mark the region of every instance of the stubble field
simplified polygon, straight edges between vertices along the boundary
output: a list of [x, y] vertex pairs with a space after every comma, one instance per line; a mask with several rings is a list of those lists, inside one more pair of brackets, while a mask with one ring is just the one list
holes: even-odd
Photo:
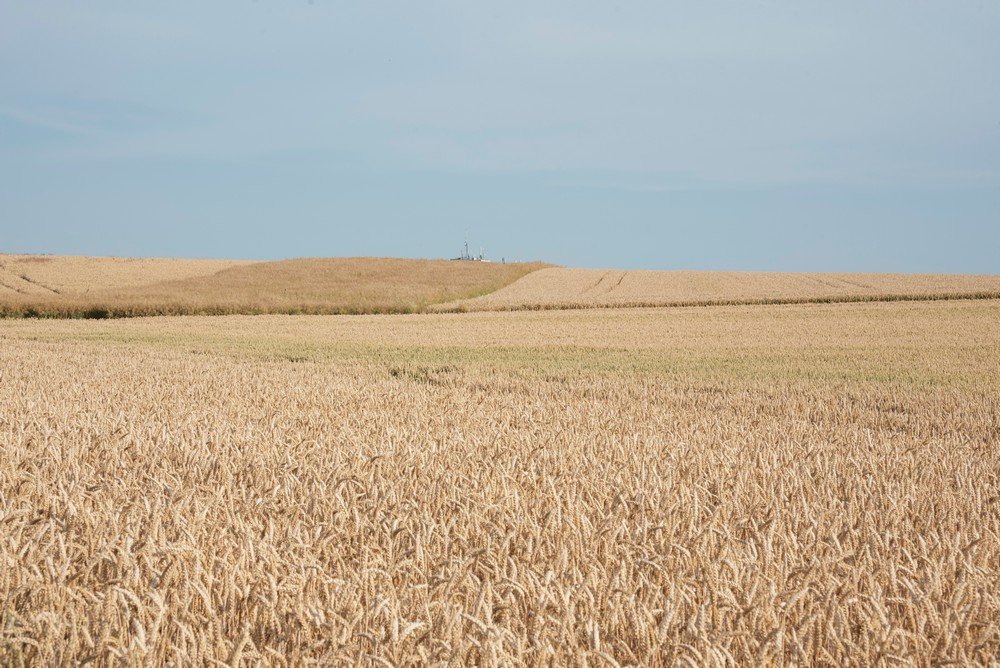
[[636, 665], [990, 663], [1000, 654], [1000, 302], [983, 301], [334, 317], [147, 318], [124, 321], [0, 321], [0, 658], [10, 663], [278, 664]]

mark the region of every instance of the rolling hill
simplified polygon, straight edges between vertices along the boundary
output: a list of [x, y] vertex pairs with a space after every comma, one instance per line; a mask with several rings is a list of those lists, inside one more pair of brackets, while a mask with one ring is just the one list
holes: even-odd
[[323, 258], [260, 262], [217, 260], [182, 260], [0, 255], [0, 315], [54, 317], [121, 317], [158, 315], [292, 313], [393, 313], [421, 311], [432, 304], [476, 297], [491, 292], [545, 265], [534, 263], [506, 264], [377, 258]]
[[158, 315], [289, 314], [347, 314], [688, 306], [699, 305], [874, 301], [963, 298], [1000, 298], [1000, 275], [970, 275], [684, 271], [626, 271], [564, 268], [538, 263], [505, 264], [383, 258], [319, 258], [266, 261], [163, 259], [0, 254], [0, 317], [121, 317]]

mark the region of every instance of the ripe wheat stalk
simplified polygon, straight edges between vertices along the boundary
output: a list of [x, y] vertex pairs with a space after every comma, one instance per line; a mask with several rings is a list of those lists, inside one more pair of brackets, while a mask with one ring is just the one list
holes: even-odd
[[[914, 311], [888, 304], [877, 326], [886, 347], [858, 363], [848, 342], [872, 342], [871, 311], [781, 311], [788, 335], [752, 314], [514, 314], [368, 319], [153, 320], [124, 323], [16, 323], [0, 329], [0, 658], [9, 665], [64, 665], [78, 662], [195, 665], [307, 664], [648, 665], [991, 663], [1000, 654], [1000, 402], [997, 398], [997, 336], [975, 323], [995, 317], [993, 306]], [[454, 342], [505, 333], [504, 347], [518, 340], [563, 341], [579, 318], [591, 325], [572, 335], [579, 346], [626, 331], [639, 333], [619, 356], [634, 355], [639, 367], [571, 366], [575, 349], [532, 348], [529, 363], [506, 347], [455, 349]], [[370, 338], [366, 354], [306, 352], [295, 362], [264, 346], [288, 330], [320, 344], [326, 336]], [[900, 373], [914, 365], [906, 332], [939, 353], [925, 363], [934, 383]], [[776, 361], [766, 355], [780, 336], [801, 340], [805, 331], [812, 342]], [[669, 337], [696, 342], [710, 319], [715, 338], [680, 354]], [[210, 337], [249, 329], [258, 332], [222, 351]], [[427, 353], [406, 342], [410, 335], [441, 346]], [[723, 369], [713, 357], [743, 341]], [[855, 376], [814, 375], [822, 363]], [[660, 370], [643, 346], [674, 364]], [[839, 330], [823, 320], [858, 318]]]

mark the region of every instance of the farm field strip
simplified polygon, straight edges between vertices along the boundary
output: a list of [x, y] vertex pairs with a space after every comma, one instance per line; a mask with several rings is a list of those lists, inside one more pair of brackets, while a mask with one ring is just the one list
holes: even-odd
[[537, 263], [505, 264], [383, 258], [314, 258], [271, 262], [18, 255], [0, 254], [0, 317], [107, 318], [171, 315], [278, 314], [349, 314], [662, 307], [706, 305], [775, 304], [917, 300], [1000, 299], [1000, 276], [666, 271], [630, 271], [569, 269]]
[[525, 312], [419, 316], [151, 318], [115, 321], [0, 321], [0, 662], [28, 664], [104, 663], [411, 663], [637, 665], [755, 663], [988, 663], [1000, 654], [1000, 327], [1000, 304], [983, 301], [697, 309]]
[[1000, 374], [1000, 338], [995, 333], [1000, 316], [1000, 301], [946, 301], [777, 306], [734, 306], [676, 309], [633, 309], [382, 316], [236, 316], [132, 319], [121, 321], [11, 320], [0, 329], [0, 340], [21, 337], [60, 342], [77, 341], [295, 361], [407, 361], [428, 365], [494, 365], [513, 370], [585, 371], [613, 376], [625, 372], [662, 376], [692, 371], [724, 377], [851, 381], [898, 379], [931, 383], [980, 382]]
[[477, 298], [435, 306], [440, 311], [511, 310], [677, 306], [705, 305], [915, 300], [919, 299], [1000, 298], [1000, 276], [838, 273], [713, 272], [687, 271], [623, 271], [550, 267], [533, 273], [497, 291]]

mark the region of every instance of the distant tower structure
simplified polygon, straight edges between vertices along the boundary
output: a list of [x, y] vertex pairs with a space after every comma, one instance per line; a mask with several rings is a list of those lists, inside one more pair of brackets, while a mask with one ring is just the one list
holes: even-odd
[[459, 257], [453, 258], [453, 260], [460, 261], [491, 262], [486, 257], [484, 247], [480, 246], [479, 252], [477, 256], [473, 256], [470, 251], [467, 236], [462, 251]]

